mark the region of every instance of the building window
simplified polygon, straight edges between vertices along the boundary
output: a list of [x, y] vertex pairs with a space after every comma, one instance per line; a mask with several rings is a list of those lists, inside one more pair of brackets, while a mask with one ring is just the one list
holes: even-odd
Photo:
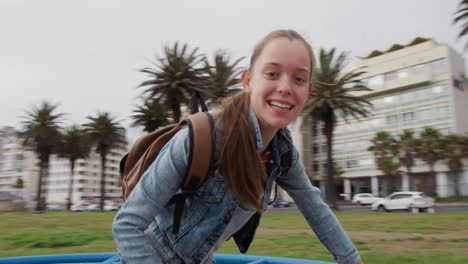
[[432, 93], [437, 94], [439, 94], [443, 92], [444, 91], [444, 87], [442, 86], [435, 86], [431, 88]]
[[432, 74], [437, 75], [444, 74], [448, 72], [448, 68], [447, 61], [446, 59], [443, 59], [439, 60], [433, 61], [429, 64], [431, 65], [431, 70]]
[[435, 112], [440, 116], [445, 116], [449, 113], [449, 109], [447, 105], [443, 106], [442, 106], [435, 109]]
[[374, 88], [381, 88], [383, 86], [384, 82], [384, 76], [382, 75], [375, 75], [377, 76], [370, 77], [367, 82], [369, 87]]
[[322, 153], [326, 153], [328, 149], [326, 144], [323, 144], [321, 147], [321, 151]]
[[386, 123], [389, 124], [394, 124], [398, 122], [398, 115], [389, 115], [391, 116], [387, 116], [386, 119]]
[[318, 161], [314, 161], [313, 164], [313, 172], [315, 172], [315, 173], [319, 172], [319, 165]]
[[384, 103], [388, 103], [388, 104], [393, 102], [393, 97], [391, 96], [387, 97], [386, 96], [383, 100]]
[[408, 69], [400, 69], [402, 70], [398, 70], [397, 73], [398, 79], [403, 79], [408, 77]]
[[315, 154], [319, 152], [318, 145], [317, 144], [313, 144], [312, 150], [313, 154]]
[[414, 112], [406, 112], [408, 113], [403, 113], [402, 116], [402, 120], [405, 121], [409, 121], [414, 120]]
[[358, 162], [355, 160], [347, 160], [346, 162], [347, 168], [354, 168], [358, 166]]
[[393, 71], [391, 72], [385, 73], [385, 82], [389, 81], [393, 81], [398, 79], [398, 71]]
[[372, 159], [364, 159], [359, 161], [359, 166], [373, 166], [374, 164], [374, 160]]
[[312, 128], [312, 132], [313, 136], [316, 136], [320, 133], [318, 133], [318, 129], [317, 124], [313, 124]]

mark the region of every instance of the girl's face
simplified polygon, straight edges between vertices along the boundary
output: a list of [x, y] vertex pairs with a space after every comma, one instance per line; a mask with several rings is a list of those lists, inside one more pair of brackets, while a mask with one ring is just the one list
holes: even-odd
[[251, 103], [262, 128], [275, 130], [288, 126], [301, 112], [312, 88], [310, 81], [311, 64], [308, 51], [304, 44], [299, 40], [290, 40], [286, 38], [277, 38], [268, 42], [252, 67], [251, 71], [245, 71], [242, 76], [242, 81], [244, 88], [251, 94]]

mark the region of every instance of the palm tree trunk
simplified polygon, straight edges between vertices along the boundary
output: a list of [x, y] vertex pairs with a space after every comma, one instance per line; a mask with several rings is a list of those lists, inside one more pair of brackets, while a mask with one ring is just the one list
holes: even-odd
[[43, 190], [42, 191], [42, 208], [44, 211], [47, 207], [46, 208], [47, 202], [48, 186], [48, 182], [49, 174], [48, 176], [49, 170], [49, 161], [50, 155], [48, 155], [44, 165], [43, 177], [43, 181], [45, 184], [45, 186]]
[[174, 100], [172, 100], [171, 103], [171, 108], [173, 112], [174, 118], [174, 120], [176, 123], [180, 121], [181, 113], [180, 109], [180, 105]]
[[407, 178], [408, 182], [408, 190], [411, 191], [412, 191], [411, 185], [412, 181], [412, 175], [411, 166], [406, 166], [408, 179]]
[[389, 184], [390, 186], [389, 182], [390, 180], [388, 175], [386, 173], [383, 178], [382, 191], [385, 197], [386, 196], [389, 194]]
[[429, 181], [431, 182], [436, 179], [435, 178], [434, 164], [432, 163], [433, 164], [429, 164], [430, 170], [430, 177], [433, 179], [428, 180], [427, 178], [424, 182], [424, 192], [429, 195], [433, 194], [431, 192], [430, 194], [429, 187]]
[[100, 210], [103, 211], [104, 211], [105, 190], [105, 174], [106, 156], [107, 152], [103, 152], [102, 154], [101, 152], [101, 182], [100, 189], [101, 194], [100, 205]]
[[326, 137], [327, 151], [327, 180], [326, 197], [332, 209], [338, 210], [336, 202], [336, 190], [334, 180], [334, 175], [333, 152], [333, 147], [332, 149], [333, 141], [333, 122], [324, 122], [324, 128]]
[[70, 159], [70, 168], [71, 172], [69, 184], [68, 198], [67, 201], [67, 210], [70, 211], [72, 203], [73, 184], [74, 174], [75, 165], [75, 161], [74, 159]]
[[459, 171], [455, 171], [451, 173], [453, 173], [454, 182], [454, 186], [455, 196], [458, 198], [460, 198], [459, 184]]
[[42, 195], [42, 181], [44, 170], [43, 170], [45, 161], [44, 163], [44, 161], [42, 157], [40, 160], [39, 176], [37, 189], [36, 196], [36, 206], [35, 210], [38, 211], [42, 211], [42, 201], [41, 203]]

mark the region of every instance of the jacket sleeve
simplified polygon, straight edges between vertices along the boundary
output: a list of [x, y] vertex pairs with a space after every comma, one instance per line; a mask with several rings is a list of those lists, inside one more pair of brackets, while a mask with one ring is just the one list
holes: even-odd
[[307, 176], [302, 162], [296, 149], [294, 149], [292, 158], [293, 162], [292, 166], [287, 173], [283, 174], [277, 179], [277, 183], [290, 195], [321, 242], [330, 252], [339, 264], [355, 264], [359, 262], [360, 257], [355, 247], [343, 229], [341, 225], [331, 210], [321, 197], [321, 193], [319, 189], [311, 184]]
[[126, 263], [131, 264], [136, 263], [140, 264], [149, 263], [160, 263], [160, 258], [154, 248], [154, 245], [151, 245], [144, 232], [147, 228], [154, 220], [156, 216], [180, 187], [187, 168], [187, 160], [189, 149], [189, 144], [188, 129], [184, 128], [175, 135], [163, 148], [155, 160], [144, 174], [115, 217], [112, 228], [114, 239], [121, 258], [122, 263]]

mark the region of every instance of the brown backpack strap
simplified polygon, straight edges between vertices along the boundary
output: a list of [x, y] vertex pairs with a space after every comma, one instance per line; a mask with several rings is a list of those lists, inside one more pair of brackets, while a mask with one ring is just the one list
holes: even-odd
[[178, 234], [183, 213], [186, 198], [197, 191], [207, 178], [210, 172], [211, 166], [213, 162], [213, 145], [214, 147], [213, 140], [214, 122], [212, 116], [206, 112], [202, 112], [191, 115], [185, 120], [187, 125], [189, 126], [190, 150], [188, 158], [187, 171], [180, 191], [170, 199], [166, 205], [167, 206], [175, 205], [173, 219], [174, 219], [173, 230], [173, 234]]
[[202, 185], [209, 173], [213, 157], [213, 120], [210, 114], [206, 112], [201, 112], [191, 115], [187, 119], [189, 122], [186, 123], [190, 126], [190, 151], [188, 159], [187, 172], [184, 181], [183, 191], [188, 192], [195, 192]]

